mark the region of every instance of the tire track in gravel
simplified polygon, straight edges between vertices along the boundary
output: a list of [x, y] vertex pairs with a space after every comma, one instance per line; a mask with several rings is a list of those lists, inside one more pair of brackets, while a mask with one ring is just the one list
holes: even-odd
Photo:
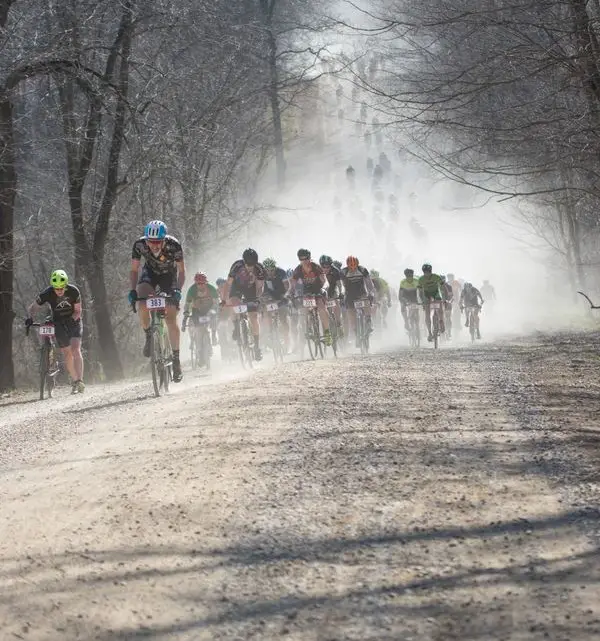
[[587, 535], [599, 517], [580, 502], [573, 507], [556, 474], [540, 463], [536, 431], [526, 427], [531, 398], [513, 393], [529, 384], [523, 356], [538, 354], [540, 345], [504, 346], [481, 349], [410, 352], [315, 363], [296, 363], [196, 392], [171, 400], [168, 406], [151, 402], [151, 422], [144, 407], [128, 406], [126, 415], [109, 408], [91, 413], [89, 446], [80, 434], [50, 447], [42, 459], [5, 473], [0, 524], [0, 627], [14, 638], [75, 640], [173, 639], [408, 640], [593, 639], [600, 633], [598, 549]]

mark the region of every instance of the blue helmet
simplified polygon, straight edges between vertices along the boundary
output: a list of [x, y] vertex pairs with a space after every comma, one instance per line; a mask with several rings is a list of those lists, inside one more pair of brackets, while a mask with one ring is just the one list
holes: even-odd
[[144, 232], [144, 237], [149, 240], [163, 240], [167, 235], [167, 227], [163, 221], [157, 220], [153, 220], [146, 225]]

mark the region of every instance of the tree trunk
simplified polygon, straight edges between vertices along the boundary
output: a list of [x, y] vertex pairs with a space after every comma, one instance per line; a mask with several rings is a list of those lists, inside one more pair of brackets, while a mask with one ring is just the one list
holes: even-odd
[[6, 94], [3, 90], [0, 94], [0, 391], [14, 388], [14, 367], [12, 350], [14, 313], [13, 308], [14, 239], [13, 233], [14, 221], [14, 206], [17, 183], [14, 154], [14, 138], [12, 106]]
[[279, 189], [283, 189], [285, 185], [286, 171], [283, 140], [281, 113], [279, 97], [277, 57], [277, 47], [276, 38], [270, 25], [268, 31], [269, 58], [270, 80], [269, 96], [272, 112], [277, 183]]

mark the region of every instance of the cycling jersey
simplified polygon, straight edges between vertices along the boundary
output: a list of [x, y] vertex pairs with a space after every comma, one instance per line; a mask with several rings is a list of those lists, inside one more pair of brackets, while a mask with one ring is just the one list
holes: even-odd
[[460, 298], [460, 305], [464, 307], [474, 307], [480, 305], [479, 299], [482, 299], [480, 291], [477, 288], [473, 287], [469, 290], [463, 289]]
[[375, 277], [377, 278], [372, 278], [372, 280], [376, 293], [378, 299], [386, 298], [389, 302], [391, 299], [390, 292], [388, 283], [384, 279], [380, 277]]
[[184, 312], [189, 313], [190, 309], [208, 311], [219, 302], [219, 295], [216, 288], [212, 284], [200, 285], [194, 283], [187, 291]]
[[418, 283], [417, 279], [410, 279], [412, 280], [406, 279], [402, 280], [400, 284], [399, 293], [399, 298], [400, 302], [404, 305], [409, 304], [414, 304], [418, 303], [417, 291]]
[[155, 256], [151, 251], [144, 237], [140, 238], [134, 243], [132, 251], [132, 259], [139, 260], [143, 257], [145, 262], [144, 269], [158, 275], [177, 272], [176, 262], [183, 262], [183, 252], [182, 247], [178, 240], [172, 236], [167, 235], [164, 240], [163, 246], [159, 255]]
[[335, 298], [337, 288], [340, 287], [341, 289], [342, 278], [342, 274], [340, 270], [336, 267], [332, 265], [326, 275], [327, 283], [327, 293], [330, 298]]
[[53, 287], [49, 287], [39, 293], [35, 301], [39, 305], [49, 304], [52, 311], [54, 321], [60, 321], [66, 319], [71, 318], [73, 314], [75, 304], [81, 303], [80, 291], [75, 285], [68, 284], [65, 289], [63, 296], [58, 296]]
[[451, 284], [446, 282], [442, 284], [442, 291], [443, 297], [445, 301], [450, 302], [453, 300], [453, 289]]
[[252, 268], [249, 269], [245, 264], [241, 259], [234, 262], [231, 266], [228, 277], [234, 280], [229, 296], [233, 298], [237, 298], [242, 297], [250, 302], [255, 301], [257, 295], [256, 286], [258, 281], [264, 281], [265, 277], [265, 271], [262, 264], [258, 263]]
[[293, 272], [292, 279], [297, 281], [301, 280], [303, 284], [303, 295], [317, 295], [321, 293], [322, 287], [322, 277], [324, 273], [321, 266], [311, 261], [308, 265], [308, 271], [305, 271], [302, 264], [298, 265]]
[[441, 293], [443, 285], [443, 282], [441, 278], [438, 274], [427, 274], [422, 276], [418, 280], [418, 289], [420, 289], [425, 298], [431, 298], [437, 300], [441, 300]]
[[480, 291], [482, 296], [487, 300], [495, 300], [496, 297], [494, 288], [490, 285], [485, 285], [483, 286], [482, 286]]
[[346, 293], [346, 302], [352, 302], [364, 297], [368, 296], [367, 281], [369, 277], [369, 273], [367, 269], [359, 265], [356, 271], [350, 271], [348, 267], [343, 268], [341, 271]]
[[268, 298], [278, 301], [282, 300], [284, 297], [286, 292], [286, 288], [285, 284], [287, 280], [286, 271], [279, 267], [274, 269], [274, 274], [271, 278], [267, 273], [265, 276], [265, 285], [263, 294]]

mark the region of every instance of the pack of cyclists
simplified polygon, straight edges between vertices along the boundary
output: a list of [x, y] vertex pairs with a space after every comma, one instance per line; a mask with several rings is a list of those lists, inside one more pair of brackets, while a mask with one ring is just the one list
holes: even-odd
[[[392, 304], [391, 288], [376, 270], [369, 271], [355, 255], [348, 255], [344, 264], [323, 253], [315, 263], [310, 250], [302, 248], [297, 251], [298, 265], [286, 271], [270, 256], [260, 262], [257, 251], [248, 247], [239, 259], [232, 263], [227, 278], [219, 278], [213, 286], [204, 272], [198, 271], [183, 300], [183, 331], [188, 327], [195, 332], [198, 317], [210, 315], [212, 344], [220, 343], [223, 351], [229, 339], [237, 341], [231, 308], [242, 303], [247, 304], [249, 327], [253, 336], [254, 358], [261, 361], [261, 324], [269, 331], [270, 317], [264, 311], [264, 304], [277, 302], [283, 342], [285, 352], [295, 351], [301, 338], [298, 334], [298, 322], [304, 296], [314, 297], [323, 331], [323, 344], [332, 345], [331, 323], [335, 323], [337, 339], [349, 341], [356, 337], [357, 347], [355, 301], [369, 301], [364, 308], [367, 332], [373, 333], [376, 319], [386, 329], [388, 311]], [[177, 320], [185, 281], [184, 253], [181, 243], [168, 233], [167, 225], [158, 219], [146, 224], [143, 235], [134, 242], [131, 257], [129, 305], [138, 304], [140, 324], [146, 335], [142, 355], [150, 357], [150, 316], [145, 301], [159, 290], [168, 297], [165, 319], [173, 355], [173, 380], [178, 383], [183, 378], [180, 360], [180, 327]], [[460, 282], [451, 272], [446, 276], [435, 273], [430, 263], [423, 263], [419, 278], [411, 267], [406, 268], [397, 294], [405, 330], [409, 331], [408, 305], [417, 304], [423, 308], [423, 317], [430, 342], [432, 338], [430, 306], [433, 300], [443, 302], [445, 312], [440, 318], [439, 330], [449, 338], [453, 326], [460, 327], [460, 314], [468, 307], [471, 311], [477, 338], [480, 338], [479, 313], [484, 302], [483, 294], [469, 282]], [[33, 325], [33, 315], [45, 305], [49, 304], [56, 329], [56, 340], [63, 352], [67, 369], [72, 381], [73, 392], [83, 392], [83, 359], [81, 355], [81, 338], [83, 330], [81, 297], [78, 288], [70, 284], [66, 273], [60, 269], [52, 272], [49, 286], [41, 292], [28, 309], [27, 326]], [[487, 280], [482, 290], [494, 300], [496, 294]], [[335, 301], [329, 314], [327, 301]], [[228, 323], [232, 332], [223, 330]]]

